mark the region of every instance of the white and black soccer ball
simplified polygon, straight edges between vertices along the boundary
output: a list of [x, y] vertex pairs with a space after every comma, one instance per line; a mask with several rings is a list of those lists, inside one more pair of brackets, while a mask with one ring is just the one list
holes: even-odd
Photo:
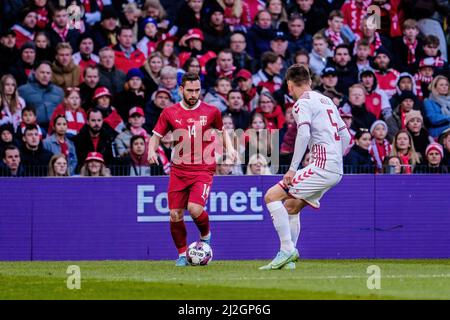
[[203, 266], [208, 264], [212, 259], [213, 255], [211, 247], [206, 243], [202, 241], [198, 241], [191, 243], [188, 248], [186, 253], [186, 257], [189, 264], [195, 266]]

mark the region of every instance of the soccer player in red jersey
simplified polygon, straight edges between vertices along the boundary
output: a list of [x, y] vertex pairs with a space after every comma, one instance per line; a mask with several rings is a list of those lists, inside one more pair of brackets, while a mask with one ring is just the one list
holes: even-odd
[[[236, 152], [226, 131], [222, 132], [222, 119], [219, 109], [200, 101], [201, 85], [199, 76], [194, 73], [185, 73], [180, 88], [183, 95], [182, 101], [164, 109], [158, 120], [149, 143], [149, 162], [158, 164], [158, 158], [156, 151], [163, 136], [172, 131], [175, 143], [169, 182], [168, 195], [168, 201], [170, 213], [170, 228], [173, 240], [180, 256], [176, 262], [176, 266], [184, 266], [188, 265], [186, 258], [187, 238], [187, 233], [184, 221], [184, 209], [188, 210], [200, 232], [200, 240], [210, 244], [211, 235], [208, 215], [204, 208], [210, 190], [216, 165], [214, 156], [216, 148], [224, 145], [228, 154], [234, 160], [236, 156]], [[219, 138], [223, 134], [223, 139]]]

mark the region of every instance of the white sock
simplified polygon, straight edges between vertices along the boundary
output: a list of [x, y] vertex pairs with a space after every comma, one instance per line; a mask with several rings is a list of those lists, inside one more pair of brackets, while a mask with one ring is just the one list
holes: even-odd
[[291, 239], [294, 245], [296, 248], [301, 228], [300, 223], [300, 214], [296, 214], [294, 215], [289, 215], [289, 221], [290, 229]]
[[286, 209], [281, 201], [273, 201], [275, 202], [268, 203], [267, 206], [272, 218], [274, 226], [278, 234], [281, 243], [280, 250], [289, 253], [294, 250], [294, 246], [291, 237], [290, 226], [289, 221], [288, 214]]

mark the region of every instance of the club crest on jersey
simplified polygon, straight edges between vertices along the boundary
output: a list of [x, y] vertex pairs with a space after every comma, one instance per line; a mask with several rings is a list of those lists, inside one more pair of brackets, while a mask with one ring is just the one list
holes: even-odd
[[205, 126], [207, 123], [207, 116], [200, 116], [200, 124], [201, 126]]

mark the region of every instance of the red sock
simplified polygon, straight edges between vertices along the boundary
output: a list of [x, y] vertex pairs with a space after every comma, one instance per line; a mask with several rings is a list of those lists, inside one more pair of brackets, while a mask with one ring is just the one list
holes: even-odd
[[209, 234], [210, 230], [209, 221], [209, 217], [206, 211], [203, 211], [201, 215], [194, 219], [193, 219], [196, 225], [199, 230], [202, 237], [206, 236]]
[[187, 240], [187, 232], [184, 220], [183, 220], [176, 222], [170, 221], [170, 229], [172, 237], [179, 254], [185, 253], [187, 245], [186, 246]]

